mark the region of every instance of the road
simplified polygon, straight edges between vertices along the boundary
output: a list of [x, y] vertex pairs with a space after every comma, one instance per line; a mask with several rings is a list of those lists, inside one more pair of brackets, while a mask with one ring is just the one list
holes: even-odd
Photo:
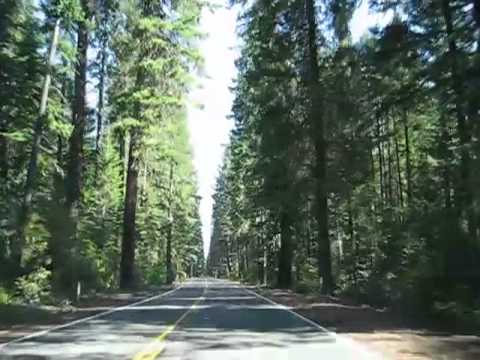
[[145, 360], [163, 359], [167, 360], [283, 360], [287, 360], [379, 360], [377, 356], [367, 352], [358, 345], [329, 332], [312, 322], [236, 283], [223, 280], [207, 279], [195, 279], [170, 292], [112, 312], [9, 344], [0, 349], [0, 359], [33, 360], [55, 359], [96, 360], [102, 359]]

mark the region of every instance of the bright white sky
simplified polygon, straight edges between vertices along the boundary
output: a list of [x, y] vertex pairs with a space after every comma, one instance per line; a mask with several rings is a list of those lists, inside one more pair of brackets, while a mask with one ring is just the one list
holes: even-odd
[[[229, 9], [223, 5], [227, 2], [223, 0], [212, 0], [212, 2], [223, 6], [213, 13], [208, 10], [204, 10], [201, 26], [202, 30], [207, 36], [200, 45], [205, 61], [205, 75], [199, 78], [200, 87], [191, 94], [192, 103], [198, 103], [203, 105], [202, 110], [197, 106], [190, 105], [188, 119], [191, 140], [194, 152], [194, 160], [199, 182], [199, 194], [202, 198], [200, 209], [205, 256], [207, 255], [210, 243], [213, 200], [212, 197], [218, 172], [221, 165], [225, 146], [228, 142], [233, 123], [227, 117], [230, 113], [233, 97], [229, 89], [236, 74], [234, 62], [239, 52], [238, 47], [239, 43], [235, 32], [238, 9]], [[364, 0], [351, 22], [351, 28], [354, 42], [358, 40], [368, 29], [376, 24], [384, 24], [389, 17], [369, 13], [367, 2]]]

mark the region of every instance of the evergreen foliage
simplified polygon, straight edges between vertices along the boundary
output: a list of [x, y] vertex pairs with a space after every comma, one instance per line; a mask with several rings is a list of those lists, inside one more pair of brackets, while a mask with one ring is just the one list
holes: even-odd
[[[203, 267], [203, 251], [198, 210], [199, 201], [186, 121], [186, 95], [191, 85], [190, 76], [201, 60], [194, 44], [200, 35], [198, 25], [203, 2], [195, 1], [107, 0], [97, 1], [81, 0], [14, 0], [0, 3], [0, 264], [0, 287], [6, 295], [32, 302], [46, 301], [54, 295], [74, 298], [79, 282], [83, 292], [126, 286], [130, 287], [174, 281], [178, 274], [198, 275]], [[131, 204], [127, 200], [128, 165], [133, 153], [136, 178], [135, 196], [138, 200], [132, 218], [124, 216]], [[128, 274], [122, 273], [131, 281], [121, 284], [121, 258], [133, 259]], [[125, 237], [125, 223], [134, 224], [130, 247], [121, 246], [131, 239]], [[167, 262], [172, 271], [171, 279], [167, 279]], [[171, 257], [167, 259], [167, 241], [171, 246]]]
[[238, 24], [243, 42], [232, 114], [236, 124], [217, 183], [208, 272], [272, 285], [347, 294], [380, 305], [392, 304], [412, 309], [435, 310], [447, 304], [457, 304], [461, 308], [478, 306], [480, 295], [478, 264], [480, 260], [479, 151], [479, 6], [478, 1], [462, 0], [423, 1], [369, 1], [372, 10], [393, 15], [389, 25], [373, 29], [356, 44], [351, 41], [349, 22], [360, 1], [348, 0], [286, 0], [245, 2]]

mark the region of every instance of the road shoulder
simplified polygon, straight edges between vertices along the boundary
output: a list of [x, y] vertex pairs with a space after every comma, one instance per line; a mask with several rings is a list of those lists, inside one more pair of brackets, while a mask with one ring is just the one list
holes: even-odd
[[339, 334], [347, 337], [362, 345], [369, 350], [382, 354], [386, 359], [405, 360], [443, 360], [447, 359], [464, 360], [480, 360], [480, 336], [441, 332], [408, 326], [402, 319], [385, 310], [377, 309], [364, 305], [359, 305], [351, 302], [330, 297], [298, 294], [290, 290], [255, 288], [258, 293], [278, 303], [286, 306], [297, 313]]
[[17, 339], [59, 327], [66, 326], [71, 323], [86, 320], [92, 317], [99, 316], [104, 313], [108, 313], [139, 302], [149, 298], [158, 296], [169, 291], [173, 287], [162, 287], [143, 291], [129, 292], [99, 293], [92, 296], [83, 298], [78, 304], [73, 305], [57, 306], [28, 305], [18, 304], [0, 305], [0, 347], [5, 344]]

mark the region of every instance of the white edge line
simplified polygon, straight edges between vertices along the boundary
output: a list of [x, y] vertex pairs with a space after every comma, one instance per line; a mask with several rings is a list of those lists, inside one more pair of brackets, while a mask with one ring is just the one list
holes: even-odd
[[0, 344], [0, 352], [5, 348], [10, 345], [30, 339], [42, 336], [54, 331], [69, 327], [95, 319], [109, 315], [116, 312], [124, 310], [128, 308], [143, 304], [150, 301], [166, 296], [178, 290], [183, 287], [183, 283], [181, 285], [175, 288], [163, 293], [142, 300], [134, 303], [114, 308], [107, 311], [96, 314], [86, 317], [82, 318], [63, 324], [51, 327], [47, 329], [17, 338], [3, 344]]
[[340, 343], [353, 347], [357, 350], [361, 351], [364, 355], [376, 360], [384, 359], [383, 357], [376, 353], [366, 348], [361, 344], [353, 340], [337, 334], [323, 327], [314, 321], [292, 310], [288, 307], [282, 304], [276, 302], [245, 287], [244, 285], [240, 284], [239, 287], [243, 288], [246, 292], [250, 293], [267, 302], [294, 315], [295, 316], [300, 319], [314, 327], [326, 333]]
[[311, 325], [312, 326], [332, 336], [336, 336], [338, 335], [323, 327], [317, 323], [311, 320], [292, 310], [288, 307], [282, 304], [276, 303], [276, 302], [245, 287], [243, 287], [245, 291], [246, 291], [265, 301], [282, 309], [292, 314]]

